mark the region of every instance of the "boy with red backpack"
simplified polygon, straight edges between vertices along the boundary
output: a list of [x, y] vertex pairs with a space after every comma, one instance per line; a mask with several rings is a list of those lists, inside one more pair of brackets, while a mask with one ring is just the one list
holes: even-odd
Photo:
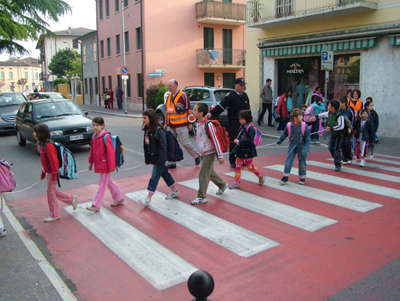
[[[222, 146], [217, 136], [216, 128], [213, 123], [209, 121], [204, 117], [208, 112], [208, 106], [203, 103], [199, 103], [194, 106], [193, 114], [197, 121], [196, 141], [201, 159], [201, 167], [198, 178], [199, 178], [199, 188], [197, 197], [190, 203], [193, 205], [203, 204], [208, 202], [206, 196], [207, 190], [210, 180], [219, 188], [216, 194], [221, 196], [228, 187], [228, 184], [220, 178], [214, 169], [215, 153], [217, 156], [219, 164], [223, 164], [224, 162]], [[228, 140], [227, 135], [226, 138]]]
[[299, 177], [300, 179], [299, 184], [304, 186], [306, 177], [306, 161], [307, 155], [309, 151], [310, 139], [310, 133], [307, 124], [303, 120], [303, 115], [301, 109], [297, 108], [292, 110], [290, 115], [292, 122], [288, 122], [286, 127], [281, 136], [277, 141], [277, 144], [281, 144], [288, 136], [289, 140], [289, 147], [285, 164], [283, 176], [280, 182], [281, 185], [285, 185], [288, 181], [288, 180], [296, 153], [298, 157], [299, 163]]

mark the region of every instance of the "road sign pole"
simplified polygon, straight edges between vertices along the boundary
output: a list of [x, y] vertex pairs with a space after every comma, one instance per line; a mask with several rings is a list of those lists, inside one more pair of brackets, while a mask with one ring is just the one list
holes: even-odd
[[127, 114], [127, 95], [126, 97], [127, 93], [127, 81], [126, 79], [122, 80], [124, 81], [124, 106], [125, 112], [123, 113]]

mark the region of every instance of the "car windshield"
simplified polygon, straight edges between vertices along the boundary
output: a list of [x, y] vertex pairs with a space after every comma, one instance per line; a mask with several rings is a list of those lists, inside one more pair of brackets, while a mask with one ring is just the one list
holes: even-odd
[[16, 93], [1, 93], [0, 96], [0, 107], [12, 105], [18, 105], [22, 104], [25, 100], [25, 99], [22, 94]]
[[59, 116], [76, 115], [83, 115], [82, 111], [79, 108], [79, 107], [69, 101], [64, 101], [60, 102], [51, 102], [39, 103], [35, 105], [35, 117], [38, 118], [46, 118]]
[[41, 94], [42, 98], [57, 99], [64, 99], [63, 95], [59, 93], [52, 93], [50, 94]]
[[215, 93], [214, 94], [217, 100], [218, 101], [222, 101], [228, 93], [232, 91], [233, 90], [217, 90], [213, 92]]

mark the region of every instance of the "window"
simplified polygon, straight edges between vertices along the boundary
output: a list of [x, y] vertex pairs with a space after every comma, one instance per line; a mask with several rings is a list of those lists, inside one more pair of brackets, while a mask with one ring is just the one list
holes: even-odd
[[142, 48], [142, 39], [141, 28], [139, 27], [140, 28], [136, 28], [136, 45], [137, 43], [136, 48], [137, 50], [141, 50]]
[[28, 72], [24, 72], [24, 78], [27, 79], [28, 79]]
[[84, 84], [85, 84], [84, 89], [84, 91], [85, 89], [84, 94], [87, 94], [88, 90], [88, 83], [86, 78], [85, 77]]
[[104, 41], [101, 41], [100, 44], [100, 48], [101, 56], [102, 60], [104, 57]]
[[129, 74], [129, 77], [127, 81], [127, 97], [131, 97], [131, 77]]
[[79, 47], [78, 42], [79, 41], [74, 39], [72, 42], [73, 42], [73, 47], [74, 49], [78, 49]]
[[103, 1], [101, 0], [99, 0], [99, 19], [102, 20], [103, 18]]
[[110, 76], [108, 76], [108, 87], [109, 89], [112, 88], [112, 77]]
[[128, 3], [129, 5], [128, 1], [129, 0], [124, 0], [124, 8], [128, 7]]
[[119, 3], [120, 1], [119, 0], [115, 0], [115, 12], [119, 12]]
[[137, 78], [138, 90], [138, 97], [143, 97], [143, 75], [141, 74], [137, 74]]
[[83, 46], [82, 53], [83, 51], [83, 64], [86, 64], [86, 46]]
[[292, 15], [292, 0], [276, 0], [276, 13], [277, 17], [280, 17]]
[[120, 53], [120, 47], [121, 49], [120, 44], [120, 35], [117, 35], [116, 38], [116, 54], [119, 55]]
[[97, 96], [98, 92], [98, 80], [96, 76], [94, 81], [95, 87], [95, 93]]
[[110, 57], [111, 55], [111, 39], [109, 38], [107, 38], [107, 56]]
[[11, 71], [9, 71], [9, 79], [13, 80], [13, 72]]
[[214, 47], [214, 28], [210, 28], [204, 27], [204, 49], [213, 49]]
[[106, 89], [105, 82], [105, 78], [103, 75], [102, 80], [102, 92], [103, 90], [102, 94], [106, 93], [105, 92], [105, 87]]
[[109, 0], [105, 0], [106, 12], [106, 17], [109, 17]]
[[95, 63], [97, 60], [97, 43], [93, 43], [93, 59]]
[[1, 79], [5, 79], [5, 72], [3, 71], [0, 72], [0, 77]]
[[129, 31], [125, 32], [124, 37], [125, 35], [125, 53], [128, 53], [129, 51], [129, 32], [127, 32]]

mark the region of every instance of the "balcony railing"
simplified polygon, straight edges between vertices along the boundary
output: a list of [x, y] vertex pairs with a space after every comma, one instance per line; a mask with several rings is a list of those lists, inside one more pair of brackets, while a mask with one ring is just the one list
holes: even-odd
[[378, 0], [309, 0], [305, 1], [293, 0], [249, 0], [247, 3], [247, 19], [250, 26], [256, 25], [258, 23], [274, 21], [279, 21], [285, 17], [290, 18], [313, 16], [320, 14], [339, 12], [343, 10], [355, 10], [353, 12], [370, 9], [377, 9]]
[[242, 68], [245, 66], [245, 62], [246, 50], [242, 49], [231, 49], [226, 48], [222, 49], [196, 49], [196, 62], [199, 68]]
[[214, 20], [215, 23], [219, 23], [218, 20], [222, 20], [245, 23], [246, 21], [246, 5], [242, 4], [232, 3], [227, 3], [212, 1], [204, 1], [196, 3], [196, 17], [198, 21], [206, 20], [210, 20], [211, 23]]

